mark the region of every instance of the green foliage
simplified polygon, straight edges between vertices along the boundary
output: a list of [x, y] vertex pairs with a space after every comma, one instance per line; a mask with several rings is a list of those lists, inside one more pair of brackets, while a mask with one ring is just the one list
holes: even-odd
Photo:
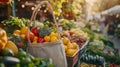
[[27, 41], [26, 41], [20, 36], [16, 36], [12, 34], [8, 37], [9, 39], [10, 40], [15, 43], [17, 47], [22, 48], [24, 50], [26, 50], [27, 45], [28, 45]]
[[47, 26], [43, 26], [45, 27], [39, 29], [38, 32], [41, 37], [43, 37], [50, 34], [52, 31], [53, 30], [49, 27]]
[[21, 19], [17, 18], [19, 17], [14, 17], [10, 16], [9, 19], [4, 20], [1, 22], [4, 26], [3, 25], [3, 29], [5, 29], [7, 33], [14, 33], [12, 32], [16, 29], [19, 29], [25, 26], [26, 26], [29, 21], [29, 20], [23, 18]]
[[66, 19], [60, 19], [59, 21], [62, 25], [63, 23], [63, 29], [66, 30], [70, 30], [70, 29], [75, 27], [75, 26], [74, 22]]
[[[101, 56], [105, 58], [106, 62], [117, 64], [120, 64], [120, 56], [118, 54], [118, 56], [105, 53], [101, 50], [95, 49], [94, 47], [90, 46], [89, 48], [88, 46], [87, 53], [95, 55], [97, 55]], [[94, 49], [94, 50], [93, 51], [93, 49]]]
[[95, 33], [91, 30], [88, 28], [81, 28], [81, 30], [84, 30], [82, 31], [87, 32], [89, 37], [90, 37], [90, 41], [92, 41], [94, 39], [95, 35]]
[[96, 49], [103, 50], [105, 46], [103, 42], [103, 41], [98, 40], [94, 40], [94, 41], [89, 43], [89, 46], [95, 47]]

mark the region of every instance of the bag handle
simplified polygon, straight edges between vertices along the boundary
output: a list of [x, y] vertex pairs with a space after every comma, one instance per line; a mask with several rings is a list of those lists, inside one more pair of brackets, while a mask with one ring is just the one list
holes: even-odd
[[[31, 17], [30, 22], [28, 25], [28, 27], [29, 29], [32, 24], [35, 26], [35, 22], [34, 22], [36, 18], [37, 12], [38, 14], [40, 7], [41, 9], [41, 5], [45, 4], [50, 7], [51, 13], [52, 13], [53, 21], [54, 22], [57, 29], [58, 29], [57, 33], [58, 31], [58, 39], [60, 40], [61, 39], [60, 36], [59, 28], [54, 15], [53, 12], [53, 11], [52, 7], [48, 1], [41, 1], [36, 7], [33, 12]], [[29, 30], [28, 33], [27, 38], [28, 36], [28, 41], [30, 44], [31, 45], [30, 37], [29, 32], [30, 34]]]

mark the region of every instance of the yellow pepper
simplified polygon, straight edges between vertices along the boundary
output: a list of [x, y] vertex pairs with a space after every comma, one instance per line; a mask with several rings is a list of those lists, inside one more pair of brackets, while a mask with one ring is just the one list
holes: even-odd
[[3, 50], [7, 42], [7, 36], [6, 31], [1, 28], [0, 29], [0, 51], [2, 48]]

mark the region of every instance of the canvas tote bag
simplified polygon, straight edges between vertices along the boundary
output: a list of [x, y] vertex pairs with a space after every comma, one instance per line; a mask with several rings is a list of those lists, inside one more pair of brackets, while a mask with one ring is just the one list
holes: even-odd
[[[38, 43], [35, 45], [34, 45], [30, 42], [29, 35], [28, 33], [28, 39], [29, 39], [28, 43], [29, 45], [27, 47], [26, 51], [32, 55], [36, 57], [38, 57], [48, 59], [52, 59], [52, 61], [55, 66], [56, 67], [67, 67], [67, 64], [66, 57], [63, 45], [62, 41], [60, 39], [60, 34], [59, 37], [59, 41], [55, 42], [42, 43]], [[34, 19], [35, 21], [36, 18], [37, 12], [38, 14], [38, 9], [39, 9], [41, 5], [46, 4], [50, 7], [51, 7], [51, 11], [53, 16], [53, 19], [57, 28], [58, 28], [57, 21], [56, 23], [55, 16], [53, 14], [51, 5], [50, 5], [48, 1], [43, 1], [38, 4], [33, 12], [32, 16], [31, 17], [31, 21], [29, 25], [27, 26], [30, 27], [30, 25], [35, 25]]]

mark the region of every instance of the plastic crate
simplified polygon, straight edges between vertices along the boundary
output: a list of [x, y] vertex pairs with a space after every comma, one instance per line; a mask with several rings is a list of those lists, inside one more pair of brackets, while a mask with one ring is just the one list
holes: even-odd
[[67, 56], [66, 55], [68, 66], [69, 67], [75, 67], [73, 66], [77, 63], [79, 55], [79, 48], [78, 51], [72, 56], [71, 57]]

